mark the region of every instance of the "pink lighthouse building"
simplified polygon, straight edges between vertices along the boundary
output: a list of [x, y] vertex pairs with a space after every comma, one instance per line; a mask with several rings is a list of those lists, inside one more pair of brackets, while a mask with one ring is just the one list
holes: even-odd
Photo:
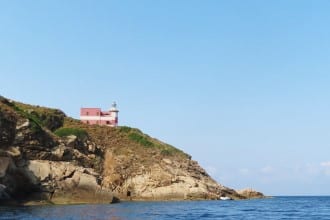
[[80, 113], [80, 120], [85, 123], [90, 124], [94, 124], [105, 125], [109, 126], [114, 127], [118, 125], [118, 112], [119, 112], [117, 108], [116, 102], [113, 102], [112, 106], [109, 111], [101, 111], [101, 108], [81, 108]]

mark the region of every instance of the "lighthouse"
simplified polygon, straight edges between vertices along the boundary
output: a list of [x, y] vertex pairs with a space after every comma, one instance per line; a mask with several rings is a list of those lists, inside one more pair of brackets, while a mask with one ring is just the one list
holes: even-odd
[[83, 123], [90, 124], [106, 125], [112, 127], [116, 127], [118, 124], [118, 114], [119, 110], [117, 109], [117, 105], [114, 101], [109, 111], [102, 111], [101, 108], [81, 108], [80, 113], [80, 119]]
[[112, 106], [109, 111], [110, 113], [111, 119], [112, 117], [111, 123], [112, 125], [117, 126], [118, 124], [118, 115], [119, 109], [118, 111], [116, 102], [113, 102]]

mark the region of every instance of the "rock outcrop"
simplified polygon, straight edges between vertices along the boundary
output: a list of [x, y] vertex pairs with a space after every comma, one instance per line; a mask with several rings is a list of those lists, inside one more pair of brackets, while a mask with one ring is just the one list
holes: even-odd
[[[234, 199], [242, 198], [239, 194], [232, 190], [217, 183], [207, 174], [205, 170], [200, 167], [197, 162], [192, 160], [189, 158], [170, 158], [165, 157], [159, 160], [158, 162], [148, 166], [141, 164], [134, 165], [130, 159], [123, 156], [115, 158], [112, 153], [106, 152], [105, 163], [103, 186], [110, 188], [122, 199], [129, 200], [166, 200], [209, 199], [219, 199], [219, 195], [227, 195]], [[127, 171], [124, 177], [120, 175], [111, 175], [111, 173], [124, 173], [123, 169]], [[130, 167], [135, 167], [132, 169], [127, 169]]]
[[[109, 127], [83, 124], [79, 121], [65, 116], [63, 112], [59, 110], [23, 104], [0, 97], [0, 203], [8, 201], [19, 203], [25, 203], [29, 201], [45, 201], [58, 204], [77, 203], [111, 203], [120, 200], [173, 200], [196, 199], [218, 199], [222, 196], [227, 196], [233, 199], [251, 198], [251, 193], [239, 192], [221, 185], [212, 179], [190, 156], [174, 147], [146, 135], [137, 129], [126, 127]], [[257, 197], [263, 194], [253, 194]]]
[[[24, 203], [28, 201], [46, 201], [59, 204], [78, 203], [110, 203], [118, 200], [109, 189], [104, 188], [100, 185], [102, 177], [97, 162], [101, 161], [102, 153], [96, 150], [97, 147], [89, 141], [87, 137], [82, 138], [72, 135], [61, 137], [57, 136], [50, 130], [63, 125], [64, 114], [57, 110], [50, 110], [50, 117], [47, 113], [46, 108], [42, 108], [42, 113], [35, 111], [41, 107], [28, 106], [1, 98], [0, 101], [0, 132], [1, 137], [0, 142], [0, 200], [19, 203]], [[55, 116], [51, 115], [55, 112]]]
[[260, 192], [254, 190], [250, 188], [248, 188], [246, 189], [237, 190], [236, 192], [244, 197], [244, 198], [249, 199], [264, 198], [266, 197]]
[[28, 162], [26, 169], [26, 172], [29, 176], [33, 184], [41, 183], [43, 191], [47, 199], [55, 203], [107, 203], [114, 200], [112, 192], [110, 190], [102, 189], [98, 182], [99, 174], [94, 171], [93, 169], [76, 166], [69, 162], [50, 161], [40, 160], [33, 160]]

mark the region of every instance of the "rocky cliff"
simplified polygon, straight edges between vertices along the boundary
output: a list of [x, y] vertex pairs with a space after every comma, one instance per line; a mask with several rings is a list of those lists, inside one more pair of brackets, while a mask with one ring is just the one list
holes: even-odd
[[195, 199], [218, 199], [222, 196], [227, 196], [234, 199], [241, 199], [248, 198], [251, 193], [240, 193], [216, 183], [196, 161], [191, 160], [190, 156], [174, 147], [148, 136], [137, 129], [126, 127], [119, 127], [113, 128], [101, 126], [83, 124], [79, 121], [68, 117], [60, 110], [34, 106], [12, 101], [1, 97], [0, 102], [0, 202], [16, 202], [25, 203], [29, 201], [45, 201], [58, 204], [77, 203], [109, 203], [121, 200], [172, 200]]

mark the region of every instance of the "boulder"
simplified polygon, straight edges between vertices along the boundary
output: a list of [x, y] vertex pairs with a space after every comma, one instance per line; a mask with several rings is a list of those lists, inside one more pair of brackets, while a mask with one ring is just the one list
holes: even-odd
[[21, 157], [21, 153], [18, 147], [9, 147], [6, 151], [7, 155], [8, 155], [14, 158], [19, 158]]
[[19, 130], [27, 128], [30, 126], [30, 121], [27, 119], [25, 120], [19, 124], [16, 125], [16, 130]]
[[69, 147], [74, 148], [76, 144], [77, 140], [77, 136], [73, 135], [70, 135], [66, 137], [66, 146]]
[[60, 144], [60, 145], [52, 149], [51, 154], [52, 152], [52, 160], [57, 161], [68, 161], [72, 160], [73, 156], [73, 148], [68, 147], [63, 144]]
[[29, 162], [27, 168], [28, 173], [31, 178], [31, 179], [34, 184], [38, 184], [38, 182], [48, 181], [51, 176], [52, 171], [51, 168], [50, 162], [45, 160], [32, 160], [30, 161]]
[[96, 149], [95, 145], [89, 144], [88, 147], [88, 152], [91, 153], [95, 153], [95, 149]]

